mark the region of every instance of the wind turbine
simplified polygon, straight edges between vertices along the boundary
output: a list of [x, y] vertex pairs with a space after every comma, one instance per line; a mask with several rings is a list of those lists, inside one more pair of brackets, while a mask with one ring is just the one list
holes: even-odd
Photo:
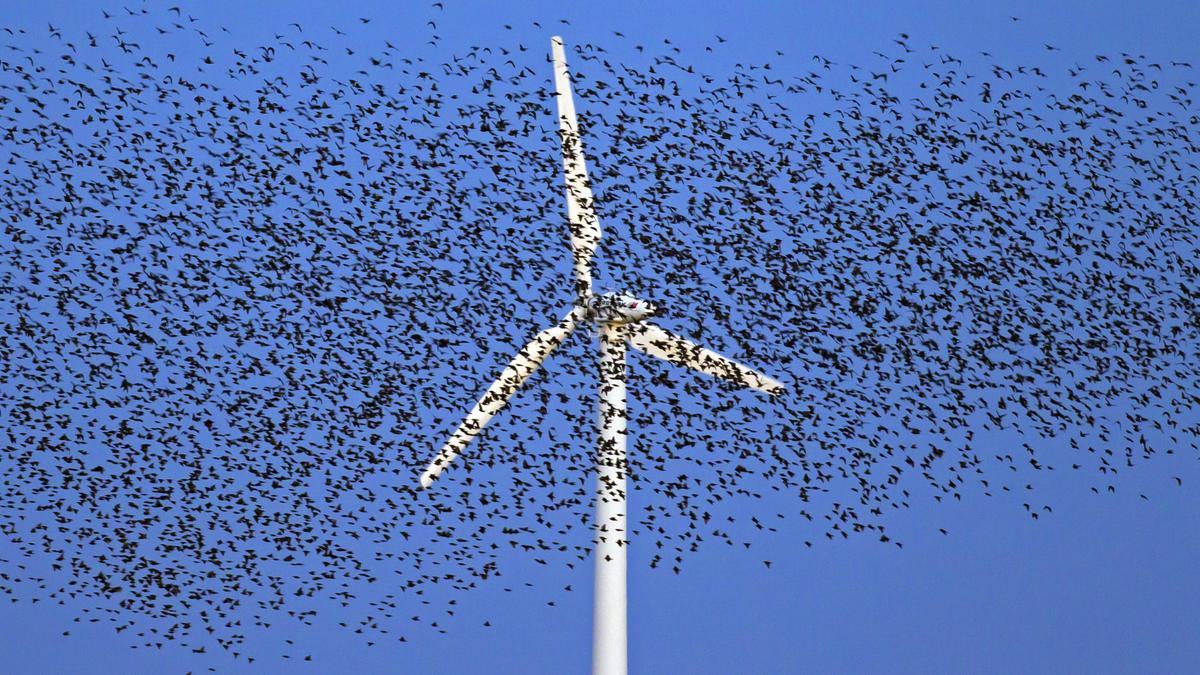
[[419, 478], [422, 488], [430, 485], [545, 360], [581, 322], [597, 325], [600, 339], [599, 438], [596, 454], [597, 473], [593, 656], [593, 672], [597, 675], [624, 675], [627, 671], [626, 537], [626, 344], [666, 361], [774, 395], [783, 391], [782, 383], [645, 321], [657, 311], [653, 304], [624, 293], [593, 294], [591, 277], [592, 261], [601, 236], [586, 171], [562, 39], [558, 36], [551, 38], [577, 297], [574, 308], [556, 325], [541, 331], [516, 355], [494, 383], [486, 391]]

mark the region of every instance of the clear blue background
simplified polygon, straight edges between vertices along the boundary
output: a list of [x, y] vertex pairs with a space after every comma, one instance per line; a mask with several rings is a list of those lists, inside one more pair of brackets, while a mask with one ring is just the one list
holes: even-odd
[[[694, 556], [679, 577], [646, 567], [651, 552], [633, 545], [630, 569], [630, 659], [633, 673], [929, 672], [1200, 672], [1200, 586], [1194, 576], [1200, 565], [1200, 475], [1192, 452], [1160, 457], [1123, 475], [1116, 495], [1094, 495], [1087, 481], [1063, 472], [1042, 481], [1039, 495], [1055, 512], [1034, 522], [1024, 514], [1019, 497], [976, 498], [952, 505], [921, 498], [889, 523], [903, 550], [864, 538], [804, 548], [799, 521], [782, 521], [777, 533], [761, 537], [751, 552], [710, 546]], [[423, 4], [421, 3], [210, 2], [183, 7], [207, 27], [228, 26], [218, 41], [231, 47], [263, 44], [293, 20], [306, 26], [351, 25], [361, 16], [373, 19], [357, 34], [445, 58], [480, 40], [495, 43], [504, 23], [513, 25], [512, 40], [543, 50], [553, 32], [572, 42], [604, 44], [617, 29], [634, 41], [659, 44], [664, 36], [693, 52], [723, 35], [730, 60], [772, 60], [780, 70], [808, 68], [814, 52], [837, 61], [867, 63], [902, 30], [918, 45], [935, 43], [954, 53], [991, 52], [997, 61], [1089, 61], [1094, 54], [1140, 53], [1154, 60], [1200, 61], [1200, 2], [1027, 2], [747, 3], [466, 3], [444, 0], [444, 11]], [[303, 631], [288, 626], [249, 638], [260, 655], [253, 672], [571, 673], [587, 671], [590, 657], [591, 569], [549, 570], [517, 557], [506, 568], [518, 590], [509, 594], [497, 583], [464, 597], [447, 635], [418, 631], [406, 645], [385, 641], [371, 647], [351, 631], [322, 623]], [[155, 653], [133, 649], [106, 624], [72, 623], [73, 609], [23, 601], [0, 608], [0, 670], [11, 673], [153, 673], [244, 669], [223, 655], [200, 657], [172, 644]], [[43, 29], [47, 21], [75, 35], [103, 24], [93, 3], [9, 3], [0, 8], [0, 25]], [[549, 576], [578, 590], [568, 594], [520, 590], [519, 579]], [[290, 653], [313, 655], [311, 664], [275, 657], [287, 638], [301, 645]], [[769, 499], [743, 503], [747, 516], [787, 508]], [[427, 19], [436, 19], [443, 41], [435, 53], [425, 44]], [[991, 442], [1017, 444], [1021, 439], [996, 437]], [[1063, 49], [1050, 56], [1044, 42]]]

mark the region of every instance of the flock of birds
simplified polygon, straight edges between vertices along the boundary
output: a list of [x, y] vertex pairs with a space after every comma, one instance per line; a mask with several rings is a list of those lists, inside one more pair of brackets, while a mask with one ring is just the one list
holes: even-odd
[[[289, 25], [262, 46], [231, 50], [227, 37], [181, 10], [108, 10], [84, 36], [51, 27], [0, 29], [0, 267], [1, 591], [12, 598], [73, 603], [89, 621], [110, 621], [138, 647], [184, 646], [254, 658], [246, 633], [289, 617], [308, 624], [323, 607], [344, 607], [350, 629], [402, 641], [415, 623], [446, 631], [460, 592], [497, 579], [513, 549], [543, 564], [575, 565], [590, 556], [596, 376], [587, 335], [576, 335], [513, 402], [447, 480], [417, 490], [421, 467], [518, 346], [571, 301], [571, 267], [548, 42], [525, 45], [498, 30], [497, 43], [434, 60], [389, 44], [372, 53], [347, 29]], [[901, 546], [887, 530], [888, 515], [920, 499], [1011, 493], [1035, 519], [1050, 509], [1034, 488], [1039, 471], [1075, 469], [1101, 493], [1117, 490], [1120, 472], [1159, 453], [1195, 452], [1200, 431], [1200, 277], [1196, 220], [1200, 130], [1192, 65], [1129, 54], [1092, 56], [1064, 68], [959, 57], [904, 35], [861, 67], [814, 57], [806, 69], [743, 63], [711, 75], [678, 45], [639, 46], [617, 33], [603, 44], [570, 44], [580, 122], [605, 240], [598, 256], [598, 284], [625, 288], [666, 306], [662, 324], [785, 381], [788, 394], [769, 400], [646, 358], [631, 369], [631, 539], [656, 553], [651, 566], [676, 572], [704, 543], [747, 547], [787, 515], [809, 543], [863, 535]], [[732, 506], [756, 498], [771, 507], [745, 523]]]

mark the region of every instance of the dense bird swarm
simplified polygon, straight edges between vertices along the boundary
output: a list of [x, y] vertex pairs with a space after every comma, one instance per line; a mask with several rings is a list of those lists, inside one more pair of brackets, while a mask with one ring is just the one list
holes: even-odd
[[[206, 26], [181, 10], [118, 9], [100, 15], [84, 36], [50, 27], [5, 28], [0, 49], [0, 529], [4, 532], [3, 590], [12, 597], [74, 603], [92, 619], [112, 621], [137, 646], [178, 642], [241, 651], [251, 624], [312, 620], [319, 607], [346, 607], [358, 630], [399, 639], [418, 621], [443, 630], [454, 596], [501, 572], [498, 562], [514, 548], [543, 563], [571, 566], [588, 557], [592, 538], [596, 334], [582, 329], [541, 370], [431, 490], [419, 491], [415, 478], [467, 409], [533, 333], [553, 324], [575, 297], [548, 50], [551, 31], [563, 30], [603, 236], [596, 285], [652, 298], [666, 308], [660, 323], [773, 376], [789, 387], [773, 400], [639, 355], [630, 356], [632, 539], [655, 551], [654, 567], [678, 570], [703, 543], [749, 545], [786, 514], [804, 519], [794, 530], [814, 542], [861, 534], [898, 544], [885, 530], [889, 514], [918, 498], [1015, 492], [1033, 517], [1050, 509], [1031, 492], [1033, 471], [1074, 469], [1110, 492], [1126, 469], [1158, 453], [1195, 451], [1200, 396], [1196, 181], [1200, 180], [1192, 65], [1116, 54], [997, 64], [985, 53], [966, 59], [902, 35], [860, 68], [814, 57], [806, 69], [719, 61], [722, 38], [702, 53], [634, 44], [617, 33], [603, 45], [573, 44], [569, 27], [548, 26], [542, 43], [522, 44], [498, 29], [495, 43], [442, 59], [362, 45], [351, 27], [280, 26], [272, 41], [233, 49], [220, 26]], [[728, 504], [760, 497], [773, 505], [747, 524], [730, 515]]]

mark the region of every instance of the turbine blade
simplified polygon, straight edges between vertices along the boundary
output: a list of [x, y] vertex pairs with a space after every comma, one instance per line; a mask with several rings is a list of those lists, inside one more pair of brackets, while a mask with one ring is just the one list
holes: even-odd
[[629, 323], [628, 338], [632, 346], [645, 353], [678, 365], [691, 368], [700, 372], [773, 395], [784, 392], [783, 384], [772, 378], [656, 326], [645, 322]]
[[570, 78], [561, 37], [556, 36], [551, 39], [554, 64], [554, 73], [565, 178], [569, 225], [571, 233], [577, 293], [581, 296], [591, 295], [591, 279], [592, 259], [601, 238], [601, 232], [593, 206], [594, 200], [587, 173], [574, 103]]
[[567, 338], [576, 326], [582, 310], [575, 309], [556, 325], [540, 332], [515, 356], [498, 378], [482, 396], [447, 442], [440, 452], [421, 475], [420, 480], [422, 487], [428, 487], [441, 472], [506, 404], [511, 397], [556, 348]]

